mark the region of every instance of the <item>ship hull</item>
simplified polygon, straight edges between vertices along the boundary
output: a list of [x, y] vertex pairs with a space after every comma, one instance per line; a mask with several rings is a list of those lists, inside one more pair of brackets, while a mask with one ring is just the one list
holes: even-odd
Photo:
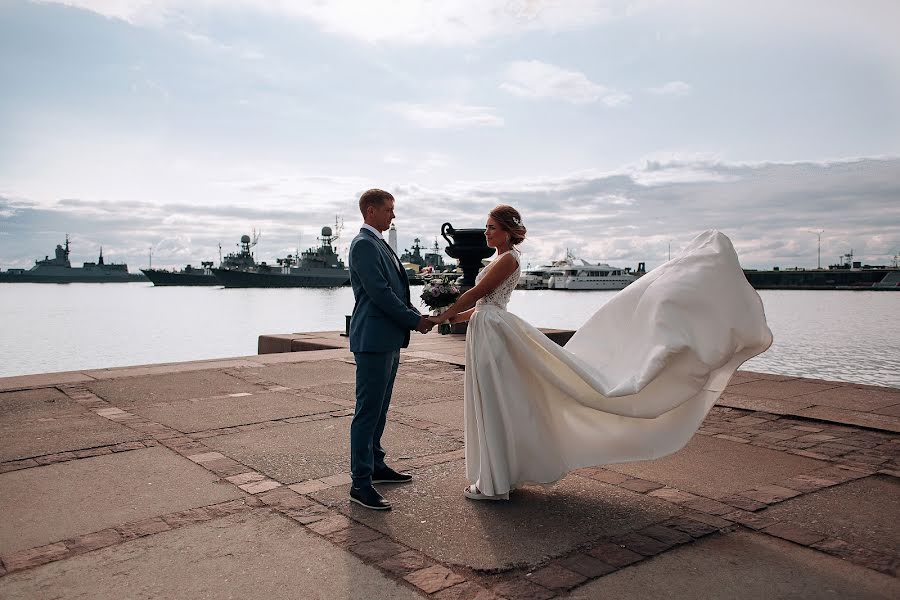
[[768, 289], [827, 290], [900, 290], [900, 286], [887, 284], [882, 282], [893, 282], [900, 270], [892, 269], [873, 269], [851, 270], [832, 269], [824, 270], [745, 271], [745, 276], [750, 284], [756, 289], [764, 290]]
[[590, 280], [568, 279], [556, 284], [549, 289], [574, 290], [621, 290], [631, 284], [634, 280], [625, 281], [612, 279], [607, 281], [601, 280]]
[[214, 275], [202, 272], [196, 273], [175, 272], [151, 269], [141, 269], [145, 276], [152, 282], [154, 286], [217, 286], [221, 284]]
[[0, 283], [51, 283], [55, 284], [68, 283], [122, 283], [147, 282], [147, 278], [141, 274], [111, 275], [95, 274], [78, 274], [56, 275], [33, 274], [26, 271], [23, 273], [0, 273]]
[[296, 270], [290, 273], [241, 271], [222, 269], [212, 269], [213, 274], [221, 285], [230, 288], [282, 288], [315, 287], [325, 288], [330, 287], [340, 287], [348, 285], [350, 280], [349, 271], [334, 269], [318, 269]]

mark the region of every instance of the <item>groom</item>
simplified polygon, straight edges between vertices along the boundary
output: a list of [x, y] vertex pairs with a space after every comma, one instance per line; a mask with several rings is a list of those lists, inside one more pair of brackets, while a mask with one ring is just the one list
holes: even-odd
[[385, 452], [381, 445], [381, 437], [384, 430], [394, 382], [399, 362], [400, 348], [408, 346], [411, 329], [427, 334], [434, 324], [412, 307], [407, 275], [397, 256], [382, 236], [394, 218], [394, 198], [389, 192], [371, 188], [360, 196], [359, 206], [364, 222], [359, 234], [352, 241], [349, 253], [350, 278], [355, 300], [349, 333], [350, 347], [356, 361], [356, 406], [351, 428], [351, 501], [375, 510], [388, 510], [392, 507], [373, 487], [372, 483], [398, 483], [410, 481], [411, 475], [398, 473], [384, 463]]

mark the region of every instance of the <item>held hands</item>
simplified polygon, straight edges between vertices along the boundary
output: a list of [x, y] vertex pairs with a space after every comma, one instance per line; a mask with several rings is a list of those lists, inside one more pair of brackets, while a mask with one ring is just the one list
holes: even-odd
[[433, 315], [428, 317], [429, 321], [436, 325], [444, 323], [454, 323], [453, 317], [448, 317], [443, 315], [439, 315], [435, 316]]
[[436, 323], [431, 319], [427, 317], [421, 316], [416, 329], [419, 333], [426, 334], [433, 328]]

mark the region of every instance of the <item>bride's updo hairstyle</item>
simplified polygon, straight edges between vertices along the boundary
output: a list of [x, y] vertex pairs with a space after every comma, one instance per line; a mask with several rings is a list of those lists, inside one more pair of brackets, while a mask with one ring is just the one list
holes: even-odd
[[527, 230], [522, 221], [520, 213], [514, 208], [508, 205], [499, 205], [490, 211], [489, 216], [495, 220], [501, 227], [504, 230], [510, 234], [510, 244], [517, 245], [523, 242], [526, 238]]

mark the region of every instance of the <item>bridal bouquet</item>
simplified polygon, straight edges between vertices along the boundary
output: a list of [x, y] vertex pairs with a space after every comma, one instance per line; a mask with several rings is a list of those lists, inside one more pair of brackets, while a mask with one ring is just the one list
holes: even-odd
[[441, 310], [453, 304], [458, 298], [460, 294], [460, 288], [454, 283], [450, 283], [448, 280], [440, 278], [434, 278], [425, 283], [421, 295], [422, 302], [431, 309], [434, 314], [440, 314]]

